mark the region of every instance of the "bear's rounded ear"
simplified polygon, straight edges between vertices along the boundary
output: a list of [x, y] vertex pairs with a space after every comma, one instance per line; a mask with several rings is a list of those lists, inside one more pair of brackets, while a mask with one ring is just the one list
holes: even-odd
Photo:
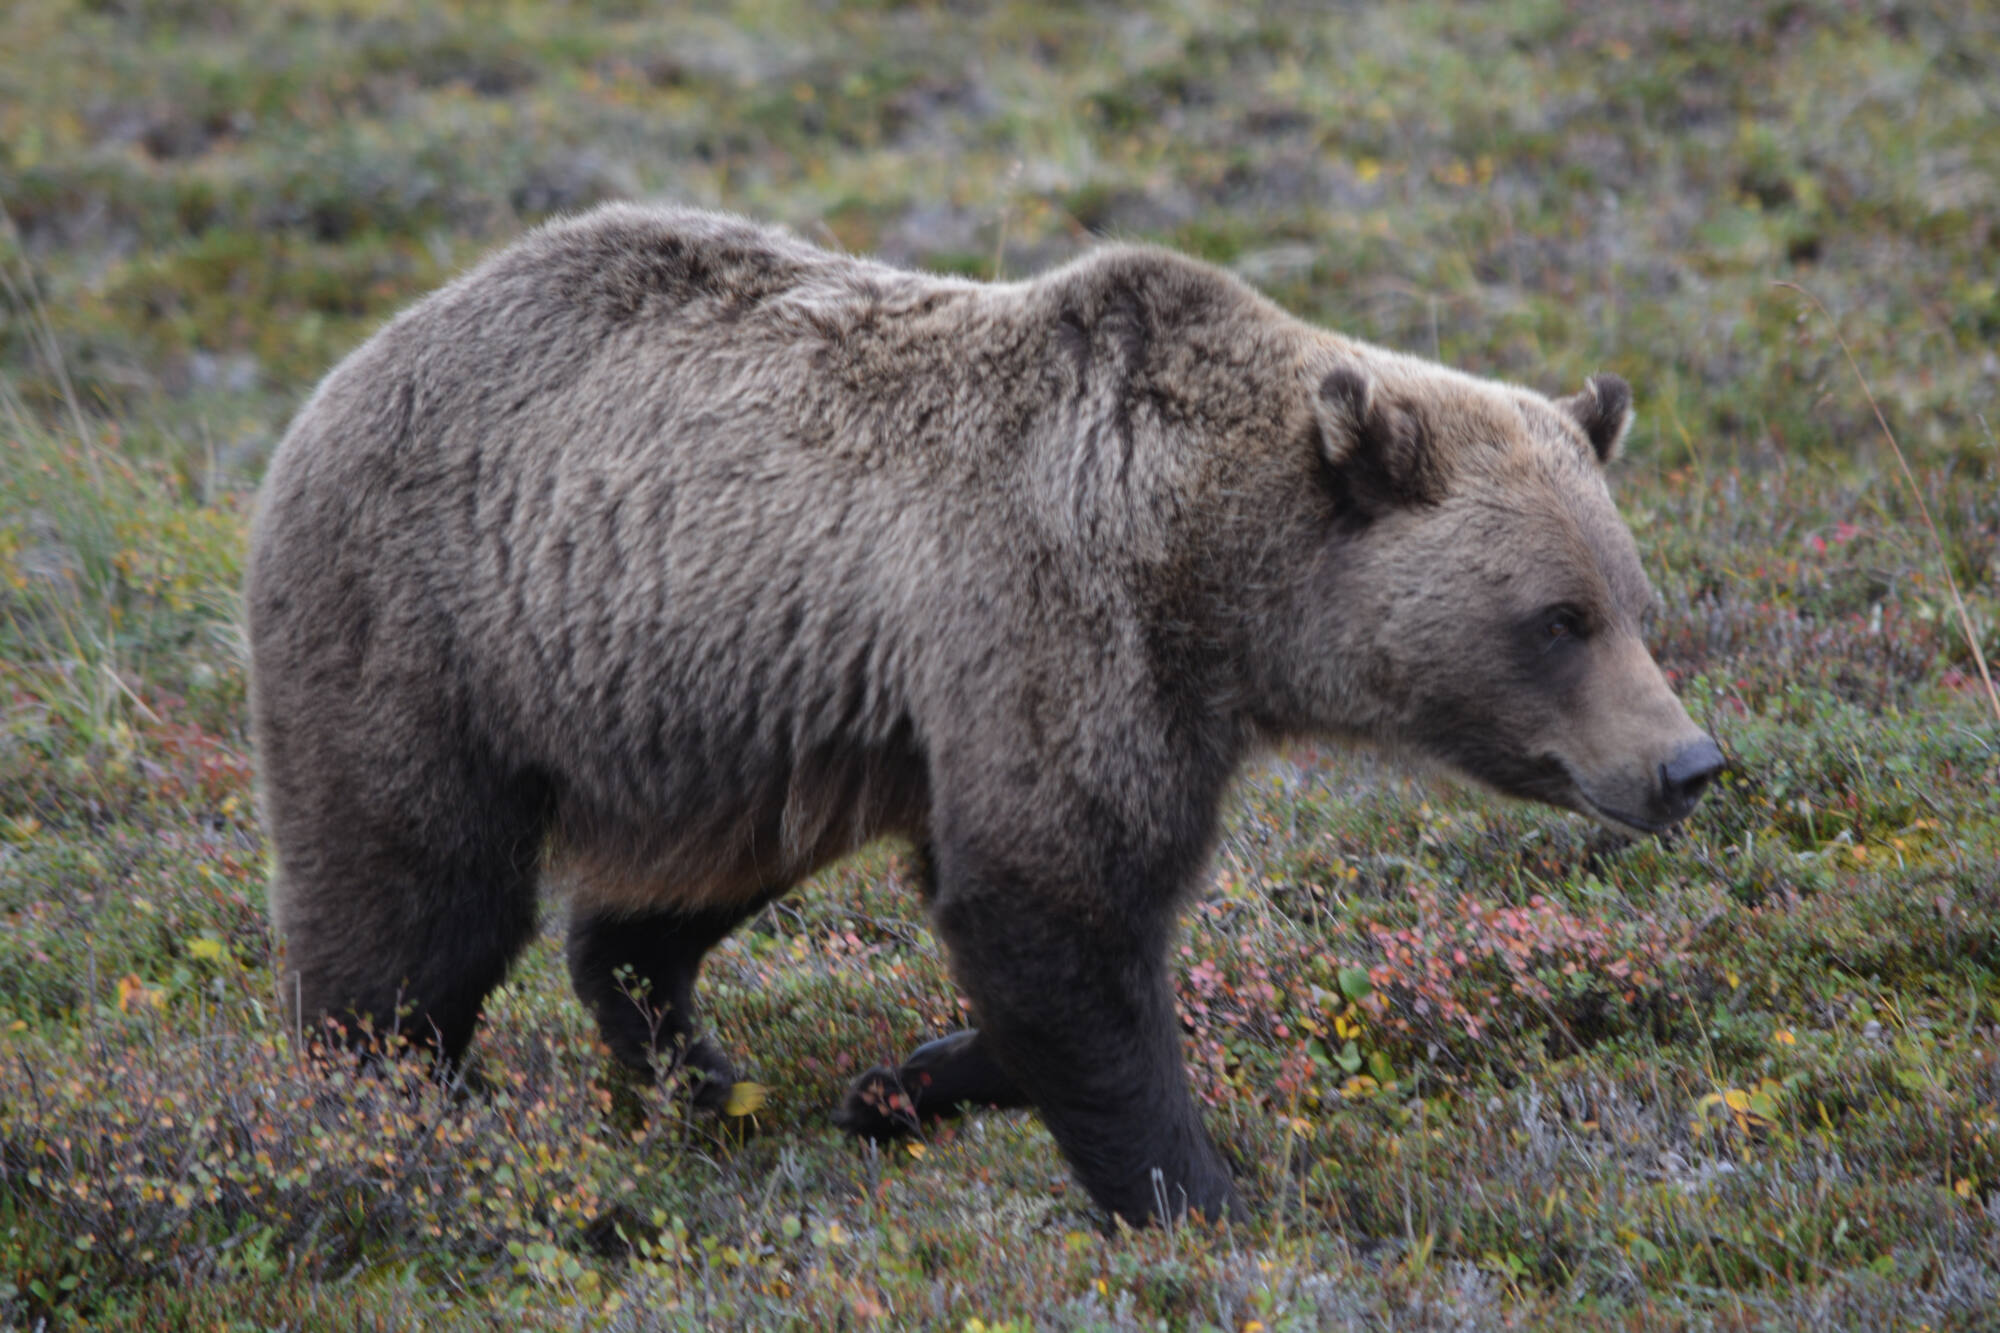
[[1632, 392], [1627, 382], [1616, 374], [1602, 373], [1589, 377], [1584, 391], [1557, 401], [1557, 405], [1571, 415], [1583, 429], [1601, 463], [1608, 463], [1617, 457], [1632, 422]]
[[1446, 479], [1421, 418], [1413, 410], [1389, 400], [1365, 371], [1344, 365], [1324, 376], [1314, 402], [1321, 455], [1330, 484], [1343, 510], [1362, 518], [1398, 505], [1436, 503], [1444, 498]]

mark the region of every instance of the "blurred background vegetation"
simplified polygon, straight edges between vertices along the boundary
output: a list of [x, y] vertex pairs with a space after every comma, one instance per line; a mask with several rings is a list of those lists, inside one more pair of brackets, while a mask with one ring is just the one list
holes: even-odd
[[[0, 31], [0, 1320], [132, 1327], [419, 1327], [511, 1317], [567, 1326], [737, 1323], [973, 1327], [1985, 1327], [2000, 1291], [2000, 743], [1946, 573], [1990, 661], [2000, 633], [2000, 8], [1839, 0], [1468, 4], [742, 3], [9, 0]], [[498, 1094], [469, 1104], [387, 1080], [329, 1085], [298, 1070], [273, 1001], [235, 601], [250, 494], [285, 423], [319, 376], [393, 311], [540, 219], [614, 198], [671, 198], [779, 221], [824, 244], [975, 277], [1024, 277], [1107, 237], [1163, 241], [1229, 267], [1305, 318], [1554, 393], [1608, 368], [1636, 385], [1640, 422], [1615, 481], [1664, 599], [1655, 648], [1735, 767], [1683, 837], [1621, 849], [1570, 820], [1304, 747], [1250, 776], [1183, 954], [1184, 1018], [1196, 1077], [1262, 1220], [1233, 1234], [1102, 1235], [1031, 1116], [992, 1116], [882, 1159], [832, 1136], [824, 1116], [847, 1076], [957, 1022], [953, 992], [887, 848], [771, 911], [710, 969], [717, 1025], [771, 1097], [752, 1125], [683, 1118], [668, 1090], [613, 1086], [547, 941], [496, 999], [483, 1043]], [[1826, 321], [1782, 281], [1808, 287], [1838, 318], [1937, 523], [1934, 547]]]
[[[1083, 4], [390, 4], [18, 0], [8, 8], [0, 89], [0, 185], [88, 408], [151, 433], [198, 435], [250, 472], [304, 388], [389, 312], [528, 224], [610, 198], [665, 197], [778, 219], [829, 244], [979, 276], [1032, 273], [1106, 235], [1162, 240], [1237, 269], [1303, 315], [1481, 371], [1561, 387], [1604, 365], [1644, 386], [1644, 454], [1671, 464], [1708, 452], [1867, 456], [1872, 432], [1795, 297], [1769, 288], [1774, 277], [1799, 278], [1853, 320], [1868, 370], [1914, 444], [1977, 469], [1991, 459], [2000, 321], [2000, 225], [1992, 215], [2000, 157], [2000, 39], [1991, 5], [1761, 4], [1106, 7]], [[58, 391], [24, 331], [10, 324], [3, 353], [29, 403], [49, 407]]]

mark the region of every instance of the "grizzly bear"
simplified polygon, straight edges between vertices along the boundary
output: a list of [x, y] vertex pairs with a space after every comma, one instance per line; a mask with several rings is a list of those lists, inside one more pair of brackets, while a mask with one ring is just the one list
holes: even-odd
[[685, 1062], [713, 1100], [734, 1074], [695, 1026], [694, 985], [704, 953], [758, 909], [830, 861], [886, 834], [918, 849], [926, 907], [979, 1024], [857, 1084], [845, 1121], [870, 1134], [963, 1104], [1032, 1105], [1097, 1203], [1122, 1218], [1237, 1208], [1231, 1174], [1204, 1130], [1186, 1082], [1168, 956], [1179, 908], [1199, 884], [1230, 778], [1255, 751], [1289, 736], [1328, 736], [1422, 752], [1494, 788], [1644, 833], [1687, 816], [1723, 758], [1677, 703], [1639, 633], [1652, 592], [1602, 475], [1630, 420], [1629, 388], [1608, 374], [1555, 401], [1310, 327], [1218, 270], [1159, 249], [1109, 245], [1033, 281], [988, 284], [900, 271], [725, 215], [623, 204], [541, 227], [392, 321], [326, 377], [273, 457], [254, 525], [247, 590], [254, 728], [288, 998], [331, 1034], [396, 1023], [451, 1063], [467, 1048], [484, 999], [536, 929], [539, 882], [566, 887], [573, 982], [622, 1062]]

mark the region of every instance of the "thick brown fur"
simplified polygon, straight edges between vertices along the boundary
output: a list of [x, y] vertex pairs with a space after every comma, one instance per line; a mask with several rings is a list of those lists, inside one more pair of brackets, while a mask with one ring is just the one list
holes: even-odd
[[272, 463], [254, 530], [248, 592], [255, 735], [276, 866], [271, 905], [304, 1016], [395, 1022], [456, 1058], [534, 921], [539, 880], [567, 888], [576, 980], [622, 1059], [688, 1058], [716, 1079], [731, 1075], [690, 1026], [699, 955], [756, 906], [874, 836], [900, 833], [929, 853], [932, 917], [982, 1023], [957, 1086], [1036, 1106], [1098, 1202], [1124, 1216], [1233, 1207], [1234, 1190], [1186, 1091], [1166, 958], [1172, 922], [1210, 852], [1225, 784], [1258, 744], [1307, 732], [1419, 748], [1498, 787], [1644, 830], [1684, 815], [1713, 766], [1636, 635], [1650, 593], [1600, 472], [1629, 420], [1630, 390], [1609, 375], [1560, 403], [1310, 328], [1220, 272], [1161, 250], [1108, 247], [1033, 282], [987, 285], [897, 271], [728, 216], [619, 205], [540, 229], [402, 315], [335, 370], [300, 414]]

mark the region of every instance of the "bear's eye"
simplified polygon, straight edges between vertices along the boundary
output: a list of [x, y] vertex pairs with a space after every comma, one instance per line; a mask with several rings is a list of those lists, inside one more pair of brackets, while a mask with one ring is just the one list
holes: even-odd
[[1563, 642], [1580, 640], [1587, 636], [1583, 615], [1577, 608], [1565, 605], [1552, 608], [1545, 612], [1542, 621], [1542, 639], [1550, 646]]

